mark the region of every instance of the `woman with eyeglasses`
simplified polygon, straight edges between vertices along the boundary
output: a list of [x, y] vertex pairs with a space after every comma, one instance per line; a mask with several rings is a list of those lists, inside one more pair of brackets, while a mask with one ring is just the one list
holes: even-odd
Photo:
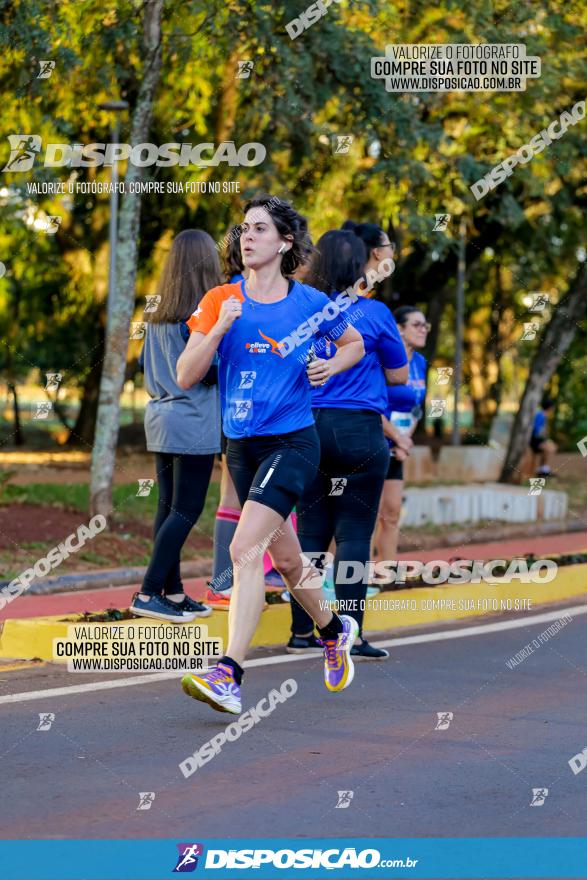
[[[373, 271], [377, 271], [382, 261], [392, 259], [395, 249], [395, 244], [391, 242], [389, 237], [379, 225], [372, 223], [363, 223], [359, 224], [347, 219], [342, 226], [342, 230], [351, 232], [364, 242], [366, 253], [366, 259], [364, 270], [366, 276]], [[365, 296], [372, 295], [372, 285], [365, 285], [361, 292]]]
[[394, 560], [397, 554], [399, 531], [398, 527], [404, 486], [403, 465], [413, 446], [412, 436], [419, 420], [422, 416], [426, 391], [427, 360], [416, 350], [425, 347], [428, 333], [431, 327], [420, 310], [414, 306], [401, 306], [393, 312], [404, 343], [409, 363], [409, 378], [406, 386], [393, 386], [388, 389], [388, 417], [382, 419], [384, 433], [388, 440], [390, 448], [389, 466], [382, 493], [374, 536], [375, 558], [377, 562]]

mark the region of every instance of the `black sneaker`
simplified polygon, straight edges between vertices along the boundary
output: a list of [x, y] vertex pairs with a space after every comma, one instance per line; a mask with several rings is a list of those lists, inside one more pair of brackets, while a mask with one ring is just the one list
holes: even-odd
[[209, 617], [212, 613], [212, 608], [205, 604], [199, 602], [186, 595], [184, 599], [181, 603], [171, 603], [173, 604], [177, 604], [178, 609], [183, 612], [194, 613], [195, 617]]
[[323, 647], [321, 642], [313, 633], [312, 635], [303, 637], [295, 635], [292, 635], [286, 646], [287, 653], [296, 654], [302, 654], [306, 653], [311, 654], [323, 653]]
[[355, 643], [351, 650], [351, 656], [371, 660], [384, 660], [389, 657], [389, 653], [387, 650], [376, 648], [363, 639], [361, 642]]
[[128, 609], [135, 615], [149, 618], [165, 620], [176, 623], [191, 622], [196, 616], [193, 612], [182, 608], [183, 603], [179, 604], [172, 602], [160, 595], [150, 595], [146, 600], [141, 598], [138, 592], [134, 594], [132, 602]]

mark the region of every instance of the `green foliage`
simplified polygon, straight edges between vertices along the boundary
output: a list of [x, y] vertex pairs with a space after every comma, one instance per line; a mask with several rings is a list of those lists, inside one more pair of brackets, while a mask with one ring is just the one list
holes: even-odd
[[[271, 5], [250, 0], [167, 0], [164, 16], [163, 67], [153, 115], [152, 142], [261, 141], [268, 154], [260, 168], [147, 168], [148, 176], [164, 181], [239, 180], [242, 194], [144, 197], [137, 286], [137, 320], [141, 295], [152, 290], [171, 236], [186, 226], [203, 226], [218, 240], [239, 217], [242, 198], [261, 188], [292, 197], [309, 218], [314, 238], [348, 218], [379, 221], [399, 241], [398, 267], [384, 296], [391, 302], [414, 302], [432, 310], [444, 290], [447, 304], [437, 354], [448, 360], [453, 350], [450, 304], [454, 289], [458, 216], [468, 217], [467, 355], [466, 390], [475, 398], [474, 374], [482, 375], [485, 390], [500, 362], [505, 394], [519, 395], [524, 370], [538, 343], [517, 344], [525, 312], [522, 299], [529, 291], [550, 290], [556, 303], [576, 270], [578, 248], [584, 245], [586, 155], [584, 122], [578, 124], [477, 203], [468, 186], [528, 141], [563, 111], [583, 98], [585, 10], [580, 4], [549, 0], [540, 5], [449, 1], [434, 5], [393, 0], [333, 4], [323, 18], [292, 42], [284, 25], [307, 7], [306, 0]], [[72, 169], [37, 166], [29, 175], [3, 173], [0, 251], [9, 271], [0, 281], [0, 373], [22, 379], [31, 368], [62, 370], [67, 386], [80, 384], [93, 364], [106, 317], [108, 196], [43, 197], [27, 194], [26, 182], [70, 180]], [[108, 140], [112, 119], [98, 104], [109, 98], [123, 98], [133, 105], [141, 75], [141, 9], [133, 0], [117, 0], [112, 4], [19, 0], [2, 11], [0, 74], [5, 98], [0, 126], [0, 143], [11, 132], [37, 132], [47, 141], [90, 143]], [[528, 81], [526, 92], [393, 94], [370, 76], [370, 57], [384, 54], [386, 43], [521, 42], [542, 60], [542, 77]], [[62, 226], [54, 237], [40, 233], [24, 221], [39, 212], [63, 215]], [[495, 303], [495, 266], [504, 274], [497, 350], [490, 316]], [[572, 373], [560, 368], [559, 387], [567, 407], [580, 406]], [[354, 139], [349, 154], [333, 154], [332, 137], [349, 133]], [[109, 169], [77, 169], [78, 181], [109, 180]], [[36, 79], [39, 59], [53, 59], [57, 66], [49, 80]], [[446, 233], [433, 231], [435, 212], [454, 215]], [[236, 79], [238, 59], [254, 61], [250, 78]], [[121, 141], [128, 140], [129, 114], [121, 114]], [[560, 408], [561, 427], [571, 421]], [[368, 150], [379, 141], [379, 156]]]

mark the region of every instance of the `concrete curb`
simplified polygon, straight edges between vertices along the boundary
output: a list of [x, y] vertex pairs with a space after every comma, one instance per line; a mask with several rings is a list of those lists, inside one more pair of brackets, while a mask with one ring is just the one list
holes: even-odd
[[[385, 632], [404, 628], [458, 620], [469, 617], [488, 617], [524, 609], [515, 603], [531, 600], [530, 612], [537, 606], [587, 596], [587, 564], [564, 567], [550, 583], [521, 584], [517, 581], [507, 584], [468, 584], [403, 590], [380, 594], [367, 602], [364, 625], [365, 632]], [[79, 614], [66, 617], [50, 617], [6, 620], [0, 630], [0, 658], [22, 659], [35, 658], [57, 662], [53, 656], [53, 639], [66, 637], [68, 626], [80, 622]], [[289, 605], [269, 605], [263, 613], [251, 645], [268, 647], [285, 644], [289, 638], [291, 618]], [[208, 636], [220, 638], [226, 645], [228, 622], [226, 611], [215, 611], [211, 617], [193, 621], [207, 627]], [[99, 626], [119, 626], [121, 623], [105, 624]], [[147, 623], [146, 619], [137, 619], [136, 623]]]
[[[43, 595], [119, 586], [141, 583], [148, 567], [133, 567], [131, 568], [110, 569], [44, 578], [32, 583], [25, 595]], [[181, 566], [181, 575], [183, 579], [211, 576], [212, 568], [212, 557], [185, 562]], [[10, 581], [0, 581], [0, 588], [7, 585]]]

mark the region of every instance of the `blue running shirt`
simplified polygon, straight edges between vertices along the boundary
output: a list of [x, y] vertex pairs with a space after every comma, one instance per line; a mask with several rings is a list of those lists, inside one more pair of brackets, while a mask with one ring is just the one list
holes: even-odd
[[[427, 363], [425, 358], [417, 352], [413, 352], [409, 365], [409, 376], [407, 386], [392, 386], [388, 388], [388, 419], [403, 432], [409, 432], [418, 420], [413, 411], [422, 407], [426, 394], [426, 373]], [[393, 441], [388, 439], [389, 445], [393, 447]]]
[[207, 292], [188, 322], [191, 331], [207, 334], [217, 321], [223, 301], [234, 295], [243, 303], [242, 313], [222, 339], [218, 347], [219, 363], [219, 383], [223, 416], [223, 429], [226, 436], [232, 439], [288, 433], [308, 427], [314, 423], [312, 412], [311, 387], [306, 374], [306, 359], [312, 343], [316, 344], [323, 336], [341, 324], [341, 311], [350, 307], [351, 301], [347, 298], [335, 303], [325, 294], [307, 285], [292, 281], [289, 295], [275, 303], [261, 303], [248, 298], [245, 280], [239, 283], [222, 285]]
[[384, 303], [361, 296], [342, 315], [338, 327], [329, 336], [318, 341], [315, 346], [316, 356], [326, 359], [334, 356], [336, 349], [332, 341], [350, 325], [362, 334], [365, 346], [365, 356], [350, 369], [329, 379], [325, 385], [312, 389], [312, 408], [327, 408], [368, 409], [385, 415], [388, 410], [388, 388], [383, 369], [397, 369], [408, 363], [405, 348], [392, 313]]

